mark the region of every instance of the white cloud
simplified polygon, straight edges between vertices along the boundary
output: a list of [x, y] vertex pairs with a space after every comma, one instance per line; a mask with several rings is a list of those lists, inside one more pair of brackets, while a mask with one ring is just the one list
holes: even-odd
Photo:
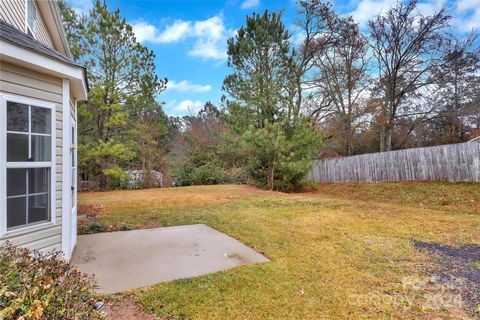
[[241, 5], [241, 8], [244, 9], [250, 9], [259, 6], [260, 2], [260, 0], [244, 0]]
[[191, 33], [191, 23], [187, 21], [177, 20], [174, 23], [168, 26], [161, 32], [153, 25], [143, 22], [132, 23], [132, 27], [134, 32], [139, 42], [147, 41], [157, 43], [172, 43], [177, 42], [189, 36], [189, 33]]
[[[389, 9], [397, 4], [397, 0], [361, 0], [358, 4], [354, 11], [350, 13], [356, 21], [363, 27], [367, 25], [368, 21], [375, 16], [379, 14], [385, 13]], [[419, 2], [416, 9], [419, 14], [426, 16], [431, 15], [436, 12], [442, 9], [445, 4], [446, 0], [428, 0]], [[480, 0], [459, 0], [468, 2], [471, 1], [480, 1]]]
[[458, 28], [462, 31], [468, 32], [472, 30], [473, 29], [479, 30], [480, 28], [480, 8], [477, 8], [471, 15], [467, 17], [462, 19], [458, 19], [459, 22], [457, 24]]
[[417, 11], [424, 16], [428, 16], [434, 14], [434, 13], [439, 11], [443, 8], [445, 4], [445, 0], [429, 0], [425, 2], [419, 2], [417, 7]]
[[138, 41], [142, 42], [146, 41], [156, 43], [171, 43], [178, 42], [187, 38], [194, 39], [193, 45], [188, 54], [192, 56], [208, 59], [225, 60], [227, 56], [226, 53], [226, 44], [227, 38], [233, 35], [234, 31], [225, 27], [222, 16], [218, 15], [209, 19], [192, 22], [191, 21], [177, 20], [172, 24], [168, 26], [161, 32], [156, 26], [141, 21], [132, 24], [133, 29]]
[[76, 13], [80, 15], [84, 14], [88, 14], [91, 8], [92, 10], [94, 1], [92, 0], [69, 0], [68, 3]]
[[157, 37], [158, 31], [156, 27], [150, 24], [148, 24], [144, 22], [138, 22], [132, 24], [133, 31], [136, 37], [139, 42], [148, 41], [153, 41]]
[[226, 51], [226, 41], [233, 31], [227, 30], [223, 22], [223, 19], [219, 16], [215, 16], [209, 19], [201, 21], [196, 21], [193, 27], [193, 32], [197, 40], [193, 47], [188, 54], [192, 56], [204, 58], [208, 58], [220, 60], [225, 60], [227, 56]]
[[202, 85], [190, 83], [189, 81], [185, 80], [178, 82], [178, 83], [174, 81], [170, 80], [169, 80], [167, 84], [167, 90], [175, 90], [181, 92], [187, 92], [196, 93], [207, 92], [211, 90], [212, 89], [211, 85]]
[[350, 13], [357, 23], [363, 26], [367, 25], [369, 19], [370, 19], [374, 16], [386, 11], [389, 8], [397, 3], [397, 0], [361, 0], [358, 4], [355, 10]]
[[172, 101], [172, 102], [169, 106], [171, 110], [177, 113], [183, 113], [188, 112], [191, 114], [197, 114], [199, 110], [203, 107], [203, 103], [202, 102], [198, 100], [194, 101], [190, 100], [184, 100], [177, 104], [176, 101]]
[[173, 24], [167, 27], [158, 37], [158, 41], [160, 42], [167, 43], [176, 42], [188, 36], [191, 31], [191, 23], [187, 21], [177, 20], [173, 23]]
[[479, 9], [480, 7], [480, 0], [458, 0], [456, 4], [456, 9], [461, 12], [462, 12], [474, 9]]
[[455, 25], [462, 31], [469, 31], [472, 29], [480, 29], [480, 0], [459, 0], [456, 4], [457, 17], [455, 20]]

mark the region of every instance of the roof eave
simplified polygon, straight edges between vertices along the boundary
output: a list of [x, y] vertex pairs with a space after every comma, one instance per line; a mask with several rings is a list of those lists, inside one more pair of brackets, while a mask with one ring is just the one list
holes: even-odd
[[58, 60], [54, 58], [27, 48], [15, 44], [11, 42], [0, 39], [0, 61], [3, 61], [23, 66], [23, 67], [64, 79], [70, 79], [72, 96], [79, 101], [85, 101], [88, 97], [88, 89], [85, 68], [81, 66], [69, 64]]
[[63, 26], [61, 15], [58, 7], [55, 1], [37, 1], [37, 4], [41, 12], [45, 19], [45, 22], [50, 33], [56, 50], [64, 54], [69, 57], [73, 57], [72, 56], [68, 42]]

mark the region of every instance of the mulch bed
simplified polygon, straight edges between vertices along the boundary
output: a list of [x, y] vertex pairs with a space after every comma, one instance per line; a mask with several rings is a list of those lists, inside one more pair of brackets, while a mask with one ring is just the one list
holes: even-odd
[[466, 309], [480, 318], [480, 268], [478, 264], [480, 260], [480, 245], [475, 244], [471, 244], [459, 247], [447, 246], [435, 243], [430, 243], [414, 241], [415, 246], [420, 249], [426, 250], [434, 259], [439, 265], [438, 269], [431, 271], [442, 281], [443, 281], [446, 287], [451, 286], [452, 281], [462, 284], [461, 293]]

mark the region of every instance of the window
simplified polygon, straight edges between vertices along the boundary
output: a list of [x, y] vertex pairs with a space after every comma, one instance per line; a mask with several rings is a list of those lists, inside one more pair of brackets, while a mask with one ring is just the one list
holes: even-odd
[[32, 35], [30, 36], [35, 36], [36, 33], [37, 15], [36, 9], [33, 0], [26, 0], [27, 2], [27, 8], [26, 12], [27, 12], [26, 20], [27, 30], [26, 29], [27, 34]]
[[21, 99], [2, 97], [0, 106], [1, 118], [5, 118], [0, 136], [4, 143], [0, 143], [3, 155], [0, 159], [0, 163], [5, 164], [0, 175], [5, 192], [1, 210], [2, 227], [0, 231], [5, 232], [41, 224], [53, 220], [54, 198], [54, 156], [52, 150], [54, 150], [54, 127], [53, 106], [45, 105], [41, 103], [26, 101]]

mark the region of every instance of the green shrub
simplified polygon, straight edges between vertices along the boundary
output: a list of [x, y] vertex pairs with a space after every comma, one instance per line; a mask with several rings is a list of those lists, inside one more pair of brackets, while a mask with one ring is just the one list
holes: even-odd
[[287, 130], [278, 123], [269, 124], [266, 121], [263, 128], [256, 128], [252, 126], [245, 132], [241, 138], [241, 143], [245, 149], [245, 153], [249, 155], [246, 168], [248, 176], [254, 183], [258, 187], [288, 192], [301, 191], [304, 187], [304, 177], [307, 175], [311, 168], [312, 159], [321, 144], [322, 139], [320, 134], [310, 124], [307, 119], [299, 119], [296, 127]]
[[208, 162], [201, 165], [195, 166], [191, 164], [180, 166], [176, 168], [175, 173], [176, 185], [179, 186], [202, 185], [211, 185], [225, 183], [226, 181], [226, 176], [224, 168], [220, 165], [216, 164], [213, 162]]
[[38, 252], [12, 246], [8, 242], [0, 245], [0, 319], [22, 319], [26, 320], [35, 319], [47, 319], [64, 320], [77, 319], [102, 319], [101, 313], [94, 308], [95, 299], [93, 278], [79, 272], [62, 257], [60, 252], [56, 252], [43, 256]]
[[134, 229], [132, 225], [128, 224], [122, 223], [119, 228], [120, 231], [128, 231]]
[[175, 168], [175, 182], [176, 186], [191, 186], [192, 184], [191, 174], [192, 168], [188, 167], [185, 164], [184, 166], [180, 166]]
[[87, 229], [87, 233], [98, 233], [105, 232], [107, 229], [108, 228], [104, 225], [100, 223], [96, 222], [94, 222], [89, 225]]
[[197, 185], [211, 185], [225, 183], [225, 170], [220, 166], [213, 163], [207, 163], [207, 164], [194, 168], [191, 173], [191, 178], [192, 184]]

